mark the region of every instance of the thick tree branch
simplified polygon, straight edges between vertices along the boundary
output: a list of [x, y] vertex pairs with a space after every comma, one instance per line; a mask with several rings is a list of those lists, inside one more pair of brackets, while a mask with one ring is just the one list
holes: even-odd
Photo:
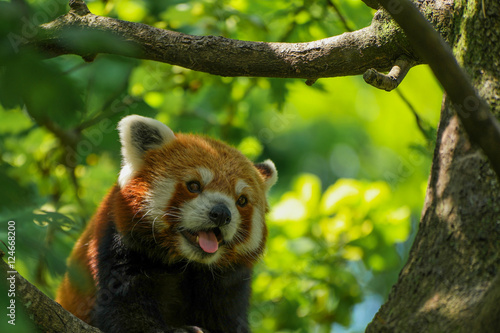
[[449, 46], [417, 9], [414, 4], [407, 0], [379, 0], [380, 4], [389, 12], [397, 23], [401, 26], [413, 48], [424, 62], [429, 65], [448, 95], [471, 141], [479, 145], [485, 153], [500, 180], [500, 124], [490, 111], [490, 107], [478, 94], [472, 85], [469, 78], [457, 62]]
[[69, 13], [41, 26], [39, 35], [27, 40], [21, 47], [33, 48], [51, 56], [66, 54], [77, 54], [90, 61], [97, 53], [108, 53], [163, 62], [195, 70], [223, 76], [242, 76], [316, 79], [320, 78], [363, 74], [367, 69], [374, 68], [380, 71], [387, 71], [391, 69], [395, 60], [404, 54], [411, 55], [398, 28], [385, 15], [376, 15], [371, 25], [363, 29], [328, 38], [307, 43], [275, 43], [242, 41], [215, 36], [196, 36], [155, 28], [144, 24], [128, 22], [92, 14], [82, 0], [71, 0], [70, 5], [71, 9]]
[[[14, 288], [16, 296], [16, 307], [21, 303], [26, 312], [33, 320], [34, 324], [40, 332], [72, 332], [76, 333], [83, 332], [100, 333], [100, 330], [87, 324], [64, 309], [57, 303], [49, 298], [10, 267], [7, 263], [0, 259], [0, 278], [2, 282], [12, 284], [13, 279], [15, 279]], [[0, 251], [0, 258], [4, 256], [4, 252]]]

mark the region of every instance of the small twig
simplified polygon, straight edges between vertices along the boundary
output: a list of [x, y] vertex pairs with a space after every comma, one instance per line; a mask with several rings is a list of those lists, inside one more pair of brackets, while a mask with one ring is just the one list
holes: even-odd
[[391, 70], [387, 75], [379, 72], [374, 69], [370, 69], [366, 71], [363, 75], [365, 82], [379, 89], [387, 91], [391, 91], [399, 86], [402, 81], [408, 72], [410, 68], [414, 66], [415, 62], [406, 57], [400, 57], [395, 63]]
[[415, 51], [430, 67], [445, 90], [471, 142], [478, 144], [488, 158], [494, 171], [500, 181], [500, 124], [490, 111], [490, 106], [478, 94], [467, 75], [457, 62], [450, 47], [423, 16], [414, 4], [407, 0], [379, 0], [380, 4], [387, 10], [404, 31], [411, 45]]
[[350, 32], [354, 30], [349, 25], [343, 14], [340, 11], [338, 7], [333, 1], [334, 0], [328, 0], [327, 3], [335, 12], [341, 21], [343, 25], [345, 30]]
[[434, 145], [435, 141], [435, 138], [433, 137], [433, 133], [435, 133], [435, 128], [434, 128], [428, 123], [423, 119], [420, 116], [415, 108], [402, 92], [401, 93], [400, 89], [397, 89], [393, 91], [395, 91], [401, 99], [407, 106], [415, 117], [415, 120], [420, 131], [428, 142], [429, 146], [430, 144]]
[[123, 111], [123, 108], [131, 105], [139, 100], [131, 96], [127, 96], [120, 101], [119, 99], [123, 92], [119, 92], [107, 100], [99, 112], [97, 116], [81, 123], [76, 129], [78, 131], [82, 131], [96, 124], [105, 119], [109, 118], [118, 112]]
[[[0, 238], [0, 243], [2, 243], [5, 247], [8, 252], [8, 247], [6, 243], [2, 240]], [[2, 258], [5, 254], [5, 252], [2, 252], [4, 251], [0, 249], [0, 258]]]
[[62, 146], [63, 145], [73, 147], [77, 144], [80, 139], [80, 132], [76, 131], [72, 131], [66, 130], [61, 127], [55, 122], [51, 120], [46, 116], [42, 116], [36, 115], [32, 112], [30, 110], [26, 105], [24, 109], [31, 119], [33, 119], [35, 123], [39, 126], [44, 127], [50, 132], [57, 138], [58, 138]]
[[77, 15], [82, 16], [86, 15], [91, 13], [87, 6], [83, 0], [69, 0], [69, 5], [71, 9], [71, 11], [75, 12]]
[[306, 85], [311, 86], [318, 80], [316, 79], [307, 79], [305, 82]]

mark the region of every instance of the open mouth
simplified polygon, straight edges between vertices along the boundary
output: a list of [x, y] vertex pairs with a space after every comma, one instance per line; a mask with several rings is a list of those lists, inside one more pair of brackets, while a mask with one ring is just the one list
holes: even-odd
[[194, 246], [202, 250], [207, 253], [214, 253], [218, 250], [219, 246], [223, 241], [222, 234], [219, 228], [215, 228], [207, 230], [193, 231], [185, 230], [180, 233]]

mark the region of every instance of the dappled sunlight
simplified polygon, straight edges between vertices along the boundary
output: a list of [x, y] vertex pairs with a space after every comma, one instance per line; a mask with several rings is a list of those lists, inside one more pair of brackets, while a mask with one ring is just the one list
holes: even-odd
[[[300, 321], [312, 328], [314, 324], [327, 325], [337, 322], [345, 324], [349, 322], [349, 314], [355, 304], [361, 301], [360, 294], [361, 287], [359, 281], [348, 268], [350, 262], [361, 262], [368, 271], [379, 272], [397, 267], [401, 264], [394, 244], [406, 241], [410, 230], [410, 208], [396, 205], [392, 199], [393, 194], [386, 183], [362, 181], [351, 179], [340, 179], [323, 191], [319, 178], [310, 174], [303, 174], [295, 179], [290, 190], [282, 195], [280, 200], [274, 204], [269, 216], [270, 237], [265, 258], [254, 285], [255, 308], [272, 306], [274, 313], [293, 309]], [[262, 314], [265, 318], [266, 328], [261, 330], [256, 322], [256, 332], [265, 332], [285, 325], [277, 316]]]

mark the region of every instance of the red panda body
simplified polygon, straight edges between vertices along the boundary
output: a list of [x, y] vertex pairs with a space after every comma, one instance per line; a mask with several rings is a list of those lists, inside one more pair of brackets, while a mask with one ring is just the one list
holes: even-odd
[[252, 267], [263, 252], [267, 235], [265, 216], [267, 209], [266, 193], [276, 180], [276, 169], [271, 161], [254, 165], [237, 150], [213, 139], [192, 135], [174, 134], [169, 128], [155, 120], [138, 116], [128, 116], [121, 121], [119, 127], [122, 146], [123, 163], [118, 182], [111, 190], [76, 244], [68, 262], [68, 271], [58, 291], [57, 300], [62, 306], [83, 320], [107, 332], [249, 332], [247, 317]]

